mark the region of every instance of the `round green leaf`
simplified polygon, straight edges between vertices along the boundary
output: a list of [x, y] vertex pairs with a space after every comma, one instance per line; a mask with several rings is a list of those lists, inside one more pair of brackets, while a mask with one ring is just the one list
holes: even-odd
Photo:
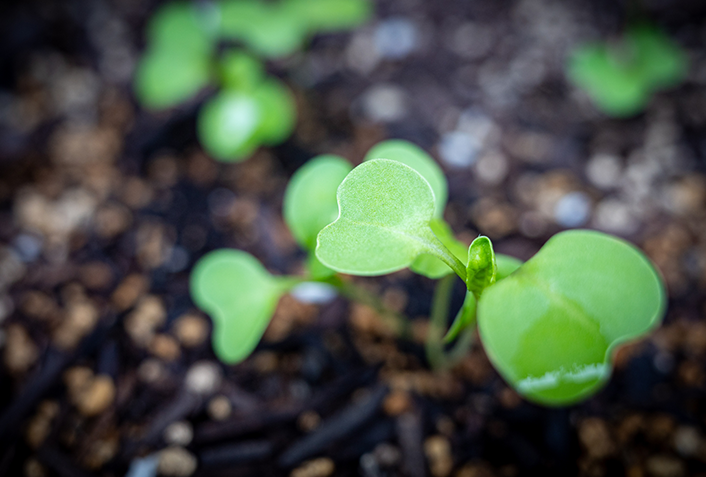
[[262, 144], [269, 145], [276, 145], [287, 139], [293, 131], [296, 123], [296, 104], [292, 93], [282, 82], [274, 78], [268, 78], [253, 91], [253, 97], [258, 103], [261, 114], [260, 123], [258, 129], [258, 135]]
[[532, 258], [509, 276], [484, 291], [478, 305], [478, 319], [480, 334], [489, 357], [501, 374], [519, 392], [533, 401], [551, 405], [567, 405], [593, 393], [609, 378], [611, 370], [611, 353], [617, 344], [640, 336], [659, 324], [665, 310], [665, 289], [659, 275], [647, 258], [633, 246], [617, 238], [594, 231], [576, 230], [557, 234]]
[[208, 57], [197, 54], [169, 49], [157, 49], [148, 51], [140, 60], [135, 73], [134, 86], [136, 95], [141, 104], [150, 109], [162, 109], [175, 106], [192, 97], [208, 84], [211, 78], [211, 66]]
[[339, 185], [352, 169], [351, 164], [346, 160], [336, 155], [322, 155], [314, 158], [298, 169], [291, 179], [285, 192], [283, 204], [283, 210], [284, 218], [298, 244], [312, 252], [316, 246], [316, 238], [321, 229], [335, 220], [338, 215], [338, 208], [336, 193]]
[[369, 19], [372, 13], [372, 3], [367, 0], [288, 0], [281, 6], [293, 17], [300, 18], [302, 23], [306, 24], [312, 34], [345, 30], [351, 29], [363, 23]]
[[448, 186], [444, 173], [432, 157], [419, 147], [407, 141], [401, 140], [388, 140], [379, 143], [371, 148], [366, 155], [364, 160], [381, 159], [395, 160], [407, 165], [415, 170], [425, 178], [433, 190], [435, 198], [435, 216], [441, 218], [447, 203], [448, 193]]
[[258, 134], [262, 119], [262, 110], [257, 100], [248, 94], [232, 90], [223, 90], [207, 102], [199, 112], [197, 130], [200, 141], [208, 153], [216, 159], [229, 162], [233, 161], [237, 162], [247, 159], [259, 145], [259, 138]]
[[201, 258], [193, 269], [190, 282], [191, 296], [198, 307], [210, 315], [213, 321], [213, 345], [215, 353], [221, 361], [228, 363], [237, 363], [243, 360], [254, 350], [261, 338], [273, 314], [278, 301], [288, 287], [267, 272], [256, 258], [243, 251], [222, 249], [210, 253]]
[[327, 226], [319, 233], [316, 254], [323, 264], [336, 271], [360, 275], [381, 275], [407, 267], [422, 253], [436, 253], [444, 256], [451, 262], [450, 254], [437, 239], [429, 227], [429, 223], [434, 213], [434, 195], [428, 182], [413, 169], [397, 161], [378, 159], [363, 163], [351, 171], [338, 188], [339, 215], [335, 222]]
[[661, 30], [649, 25], [637, 25], [629, 29], [625, 39], [634, 52], [634, 57], [635, 68], [639, 70], [646, 84], [651, 88], [671, 87], [681, 82], [687, 74], [688, 62], [685, 52]]

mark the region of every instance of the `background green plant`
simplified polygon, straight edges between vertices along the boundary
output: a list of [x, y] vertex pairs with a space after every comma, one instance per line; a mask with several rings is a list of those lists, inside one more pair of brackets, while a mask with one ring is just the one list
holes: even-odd
[[[224, 0], [210, 3], [174, 2], [165, 5], [155, 13], [147, 28], [147, 48], [137, 67], [134, 81], [135, 93], [141, 104], [150, 109], [161, 110], [174, 107], [191, 99], [208, 86], [220, 89], [199, 112], [197, 133], [204, 148], [214, 158], [223, 161], [241, 161], [248, 158], [259, 146], [275, 145], [285, 140], [293, 131], [296, 119], [296, 108], [293, 95], [283, 82], [266, 72], [262, 61], [290, 55], [303, 47], [307, 39], [317, 33], [345, 30], [364, 22], [372, 13], [369, 0], [281, 0], [277, 2], [266, 2], [259, 0]], [[225, 47], [218, 53], [219, 46]]]
[[600, 110], [609, 115], [619, 117], [631, 116], [641, 111], [655, 92], [678, 85], [685, 78], [688, 68], [688, 61], [685, 52], [661, 30], [646, 24], [638, 24], [628, 28], [618, 42], [599, 42], [583, 45], [575, 49], [570, 58], [567, 67], [567, 73], [570, 80], [585, 91]]

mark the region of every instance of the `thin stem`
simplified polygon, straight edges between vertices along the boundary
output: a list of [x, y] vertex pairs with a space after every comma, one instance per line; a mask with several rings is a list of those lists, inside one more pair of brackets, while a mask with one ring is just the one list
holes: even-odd
[[433, 297], [429, 328], [425, 345], [425, 351], [427, 359], [433, 369], [443, 369], [447, 367], [447, 360], [445, 356], [443, 338], [445, 331], [451, 296], [455, 279], [454, 275], [446, 275], [437, 282]]
[[350, 281], [343, 280], [339, 275], [334, 276], [319, 280], [329, 284], [337, 288], [342, 295], [350, 300], [358, 302], [368, 306], [377, 311], [380, 315], [392, 328], [395, 333], [401, 338], [407, 338], [411, 336], [411, 330], [409, 320], [401, 314], [389, 309], [378, 296], [370, 292]]
[[426, 244], [429, 248], [429, 252], [436, 256], [450, 267], [465, 283], [466, 279], [466, 266], [434, 235], [433, 231], [429, 227], [427, 236], [424, 237]]

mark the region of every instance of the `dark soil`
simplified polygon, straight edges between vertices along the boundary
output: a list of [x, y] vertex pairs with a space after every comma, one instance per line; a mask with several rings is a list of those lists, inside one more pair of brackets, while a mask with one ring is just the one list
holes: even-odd
[[[618, 35], [629, 16], [622, 2], [384, 0], [377, 5], [375, 18], [353, 33], [316, 37], [306, 52], [269, 66], [297, 92], [300, 123], [291, 139], [240, 164], [216, 164], [201, 151], [195, 136], [195, 113], [209, 92], [173, 111], [155, 115], [140, 108], [130, 91], [131, 70], [143, 47], [142, 30], [155, 5], [137, 1], [34, 1], [0, 6], [0, 222], [0, 475], [55, 476], [152, 476], [158, 459], [165, 475], [426, 476], [623, 475], [663, 477], [706, 475], [706, 134], [706, 5], [697, 1], [644, 1], [642, 14], [660, 24], [687, 51], [691, 62], [689, 78], [676, 89], [656, 94], [642, 115], [620, 121], [603, 117], [563, 76], [566, 54], [579, 42]], [[381, 293], [386, 304], [413, 318], [414, 340], [397, 340], [372, 310], [339, 298], [325, 305], [311, 305], [286, 296], [256, 353], [239, 366], [219, 364], [210, 346], [210, 320], [195, 309], [188, 293], [189, 270], [202, 254], [222, 246], [243, 249], [258, 257], [272, 273], [299, 273], [303, 256], [283, 223], [280, 204], [287, 179], [304, 162], [318, 153], [338, 153], [357, 163], [372, 144], [389, 137], [408, 139], [431, 151], [446, 170], [451, 192], [446, 217], [460, 238], [469, 241], [480, 232], [493, 238], [497, 251], [528, 259], [554, 232], [577, 226], [604, 230], [635, 242], [662, 271], [671, 297], [665, 324], [648, 338], [620, 349], [610, 384], [590, 400], [567, 408], [545, 408], [523, 401], [492, 369], [479, 342], [450, 372], [431, 372], [422, 346], [434, 283], [407, 272], [355, 282]]]

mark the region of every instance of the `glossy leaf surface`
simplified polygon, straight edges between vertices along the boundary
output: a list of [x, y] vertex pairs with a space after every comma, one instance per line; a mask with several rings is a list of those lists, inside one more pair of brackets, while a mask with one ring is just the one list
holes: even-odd
[[633, 246], [619, 239], [594, 231], [575, 230], [554, 235], [537, 254], [514, 273], [484, 291], [478, 305], [478, 321], [481, 337], [490, 359], [503, 376], [519, 392], [531, 400], [550, 405], [570, 404], [596, 391], [609, 377], [611, 370], [611, 353], [618, 343], [638, 337], [659, 324], [665, 309], [665, 290], [660, 277], [648, 259]]
[[209, 253], [199, 260], [192, 272], [190, 286], [192, 298], [198, 307], [210, 315], [213, 321], [213, 343], [214, 351], [221, 361], [232, 364], [242, 361], [254, 350], [261, 338], [271, 318], [280, 297], [287, 289], [288, 285], [269, 274], [255, 258], [246, 252], [235, 250], [223, 249]]
[[305, 165], [298, 169], [292, 177], [285, 192], [283, 207], [284, 218], [298, 244], [309, 251], [313, 251], [316, 246], [316, 238], [321, 229], [335, 220], [338, 215], [338, 207], [336, 195], [338, 187], [346, 176], [351, 171], [352, 165], [346, 160], [336, 155], [322, 155], [309, 160]]
[[434, 195], [427, 181], [413, 169], [397, 161], [379, 159], [365, 162], [351, 171], [338, 188], [339, 218], [319, 232], [316, 255], [323, 264], [339, 272], [361, 275], [379, 275], [392, 272], [409, 266], [422, 253], [432, 253], [451, 261], [450, 254], [434, 235], [429, 226], [434, 213]]
[[445, 209], [448, 197], [448, 187], [446, 178], [443, 172], [434, 159], [421, 148], [407, 141], [401, 140], [386, 140], [372, 147], [367, 153], [364, 160], [366, 161], [374, 159], [386, 159], [398, 161], [412, 168], [425, 178], [433, 190], [435, 198], [435, 216], [441, 218]]

